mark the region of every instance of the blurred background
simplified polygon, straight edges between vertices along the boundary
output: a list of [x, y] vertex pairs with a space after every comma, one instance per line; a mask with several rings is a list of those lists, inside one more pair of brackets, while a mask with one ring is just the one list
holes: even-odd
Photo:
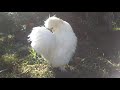
[[[120, 35], [120, 12], [0, 12], [0, 78], [119, 78], [120, 76], [120, 40], [119, 41]], [[38, 58], [37, 59], [35, 51], [30, 47], [30, 43], [27, 41], [27, 37], [31, 31], [33, 27], [39, 26], [43, 25], [44, 21], [50, 16], [48, 15], [52, 16], [55, 15], [60, 18], [68, 22], [72, 27], [78, 39], [78, 43], [77, 47], [76, 52], [72, 60], [67, 67], [67, 69], [69, 73], [61, 72], [54, 71], [52, 67], [45, 61], [40, 57]]]

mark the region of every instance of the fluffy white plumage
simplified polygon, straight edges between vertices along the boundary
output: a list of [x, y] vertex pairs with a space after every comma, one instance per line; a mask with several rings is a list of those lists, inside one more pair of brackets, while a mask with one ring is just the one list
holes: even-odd
[[58, 67], [62, 70], [65, 70], [64, 66], [69, 63], [69, 62], [75, 51], [77, 43], [77, 38], [70, 25], [70, 24], [65, 21], [64, 21], [61, 19], [54, 16], [50, 17], [45, 21], [44, 26], [40, 27], [34, 27], [32, 31], [29, 36], [28, 35], [30, 42], [31, 40], [31, 45], [34, 50], [35, 48], [35, 50], [37, 53], [42, 55], [45, 59], [49, 61], [50, 64], [54, 67]]

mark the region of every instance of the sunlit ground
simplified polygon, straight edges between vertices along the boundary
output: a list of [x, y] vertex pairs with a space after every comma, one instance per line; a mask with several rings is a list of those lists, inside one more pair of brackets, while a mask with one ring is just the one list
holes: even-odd
[[112, 29], [116, 31], [120, 30], [120, 28], [114, 28]]
[[14, 42], [14, 36], [11, 35], [5, 36], [1, 34], [0, 35], [0, 50], [1, 48], [0, 53], [0, 77], [9, 78], [19, 78], [23, 77], [30, 78], [28, 77], [37, 78], [35, 77], [41, 78], [54, 77], [53, 74], [53, 73], [50, 69], [50, 65], [48, 65], [48, 63], [44, 60], [40, 58], [36, 59], [36, 53], [28, 46], [27, 46], [17, 43]]
[[[99, 77], [104, 78], [108, 78], [112, 77], [116, 78], [120, 77], [119, 75], [120, 65], [119, 63], [111, 62], [114, 61], [107, 58], [101, 56], [97, 56], [95, 51], [89, 56], [84, 58], [76, 57], [72, 58], [75, 60], [71, 62], [70, 63], [70, 64], [66, 66], [67, 69], [69, 73], [68, 74], [63, 72], [63, 74], [61, 74], [57, 72], [49, 65], [47, 61], [43, 60], [40, 56], [38, 57], [37, 57], [35, 52], [30, 46], [20, 43], [14, 41], [14, 36], [12, 35], [8, 35], [0, 34], [0, 72], [0, 77], [3, 78], [51, 78], [60, 77], [64, 77], [64, 75], [68, 75], [65, 77], [80, 78], [84, 77], [88, 78], [92, 77], [95, 78]], [[91, 50], [94, 50], [92, 47]]]

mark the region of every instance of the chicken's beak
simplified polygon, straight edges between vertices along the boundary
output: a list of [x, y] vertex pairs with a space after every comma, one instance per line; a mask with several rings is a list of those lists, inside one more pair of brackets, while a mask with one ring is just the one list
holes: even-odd
[[53, 28], [49, 28], [45, 27], [45, 24], [44, 27], [52, 32], [53, 32]]
[[53, 28], [46, 28], [49, 30], [53, 33]]
[[46, 28], [49, 30], [52, 32], [54, 31], [52, 29], [54, 28]]

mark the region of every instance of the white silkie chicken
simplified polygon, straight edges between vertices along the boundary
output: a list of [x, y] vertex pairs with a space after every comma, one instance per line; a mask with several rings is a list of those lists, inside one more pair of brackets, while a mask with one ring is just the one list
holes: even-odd
[[63, 71], [65, 71], [65, 65], [68, 64], [74, 53], [76, 49], [77, 43], [77, 38], [70, 25], [70, 24], [65, 21], [64, 21], [61, 19], [54, 16], [51, 17], [50, 17], [45, 21], [44, 22], [44, 26], [38, 27], [34, 27], [32, 31], [29, 36], [28, 35], [30, 42], [31, 40], [31, 45], [32, 47], [37, 53], [42, 55], [45, 59], [49, 61], [49, 62], [52, 66], [53, 67], [58, 67]]

